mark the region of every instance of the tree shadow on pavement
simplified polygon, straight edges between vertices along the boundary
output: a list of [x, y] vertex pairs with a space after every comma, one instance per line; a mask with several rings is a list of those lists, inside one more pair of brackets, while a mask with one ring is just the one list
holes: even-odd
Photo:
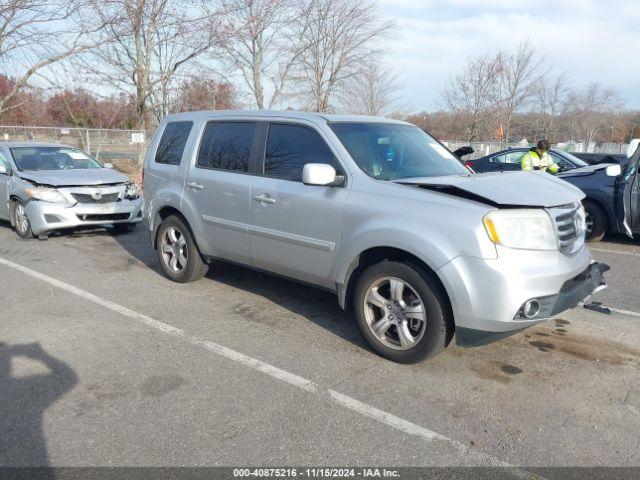
[[[0, 467], [46, 467], [50, 466], [43, 428], [43, 415], [46, 409], [76, 385], [78, 379], [75, 373], [68, 365], [45, 352], [39, 343], [8, 346], [0, 341]], [[12, 358], [24, 357], [42, 364], [49, 371], [26, 376], [17, 377], [12, 370]], [[53, 478], [55, 474], [51, 472], [40, 472], [37, 478]]]

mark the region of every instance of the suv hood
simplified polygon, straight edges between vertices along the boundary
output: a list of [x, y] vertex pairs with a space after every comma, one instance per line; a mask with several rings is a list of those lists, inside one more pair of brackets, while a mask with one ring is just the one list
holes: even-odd
[[541, 207], [546, 208], [570, 204], [581, 200], [585, 195], [582, 191], [570, 184], [554, 177], [544, 172], [529, 172], [515, 171], [513, 172], [496, 172], [459, 176], [424, 177], [401, 179], [395, 180], [396, 183], [414, 186], [485, 203], [493, 206], [512, 207]]
[[129, 180], [127, 176], [117, 171], [106, 168], [98, 169], [60, 170], [22, 171], [18, 172], [19, 177], [38, 184], [56, 187], [75, 186], [89, 186], [111, 184], [125, 183]]

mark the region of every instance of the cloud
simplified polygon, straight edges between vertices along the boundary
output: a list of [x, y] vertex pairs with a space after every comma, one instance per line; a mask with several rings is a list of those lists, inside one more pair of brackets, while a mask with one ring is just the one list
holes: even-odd
[[561, 3], [548, 1], [458, 0], [440, 2], [409, 0], [382, 0], [379, 5], [383, 13], [396, 21], [396, 31], [387, 41], [390, 62], [405, 87], [404, 96], [411, 109], [433, 109], [439, 107], [439, 94], [450, 77], [462, 69], [467, 58], [480, 54], [512, 49], [521, 41], [529, 40], [545, 60], [545, 66], [555, 73], [565, 72], [576, 87], [592, 82], [599, 82], [618, 91], [631, 107], [640, 108], [640, 90], [638, 84], [640, 65], [634, 57], [640, 41], [640, 7], [636, 1], [615, 1], [615, 7], [608, 3], [570, 0]]

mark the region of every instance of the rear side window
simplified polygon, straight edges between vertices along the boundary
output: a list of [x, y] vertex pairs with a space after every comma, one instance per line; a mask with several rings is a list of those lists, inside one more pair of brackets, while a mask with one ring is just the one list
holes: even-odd
[[319, 163], [330, 164], [340, 173], [341, 169], [330, 149], [320, 135], [312, 129], [304, 126], [280, 124], [271, 124], [269, 128], [265, 159], [264, 175], [269, 177], [294, 181], [302, 181], [302, 171], [305, 164], [310, 163]]
[[6, 158], [4, 153], [0, 150], [0, 165], [4, 166], [8, 173], [10, 171], [10, 167], [7, 159]]
[[179, 165], [181, 161], [184, 149], [193, 124], [192, 122], [171, 122], [166, 125], [158, 146], [155, 157], [155, 162], [160, 164]]
[[198, 156], [197, 165], [203, 168], [219, 169], [247, 173], [253, 140], [256, 128], [256, 123], [248, 122], [214, 122], [208, 124], [204, 133]]

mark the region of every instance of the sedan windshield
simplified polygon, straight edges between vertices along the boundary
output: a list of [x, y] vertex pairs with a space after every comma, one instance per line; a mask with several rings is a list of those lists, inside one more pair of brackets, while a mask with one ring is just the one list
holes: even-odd
[[348, 123], [337, 122], [329, 124], [359, 167], [371, 177], [382, 180], [391, 180], [414, 177], [429, 177], [451, 175], [471, 175], [470, 171], [464, 166], [444, 147], [433, 138], [417, 127], [409, 125], [385, 123]]
[[556, 150], [557, 154], [561, 156], [573, 163], [577, 168], [587, 166], [590, 164], [575, 156], [570, 153], [560, 150]]
[[16, 165], [19, 170], [56, 170], [79, 169], [91, 169], [102, 168], [102, 165], [85, 153], [78, 149], [66, 147], [18, 147], [10, 149]]

